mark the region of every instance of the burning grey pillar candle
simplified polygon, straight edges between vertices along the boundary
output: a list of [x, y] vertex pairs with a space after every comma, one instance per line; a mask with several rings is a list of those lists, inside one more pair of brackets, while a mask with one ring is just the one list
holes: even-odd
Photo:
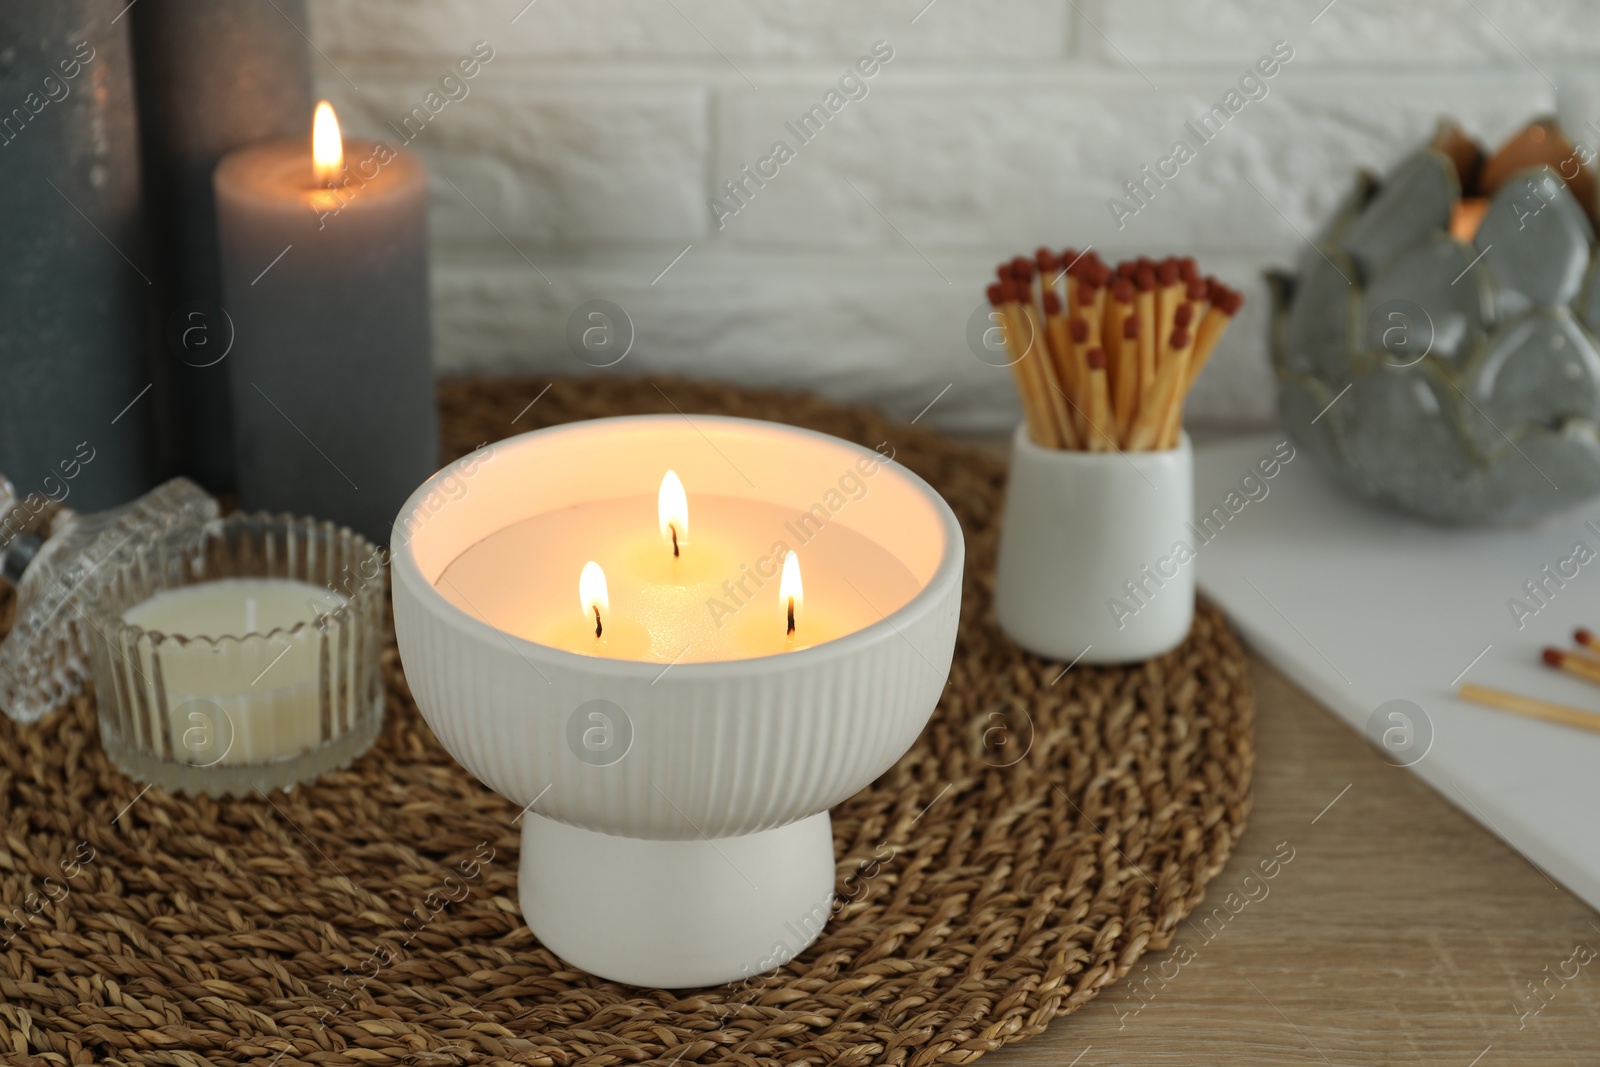
[[71, 506], [92, 512], [133, 498], [149, 487], [151, 474], [150, 398], [144, 394], [151, 381], [143, 314], [152, 274], [143, 240], [130, 56], [121, 0], [52, 0], [48, 3], [0, 3], [0, 206], [0, 262], [6, 265], [6, 283], [0, 290], [0, 469], [22, 492], [71, 497]]
[[135, 57], [143, 172], [157, 266], [158, 319], [162, 332], [157, 387], [162, 426], [157, 441], [164, 467], [215, 490], [232, 487], [233, 465], [226, 354], [232, 331], [222, 310], [212, 173], [221, 156], [243, 144], [307, 132], [311, 111], [309, 45], [299, 28], [307, 25], [305, 0], [141, 0], [128, 11]]
[[230, 371], [239, 491], [244, 508], [288, 511], [334, 520], [385, 544], [403, 500], [439, 465], [430, 340], [426, 238], [426, 175], [418, 158], [380, 143], [343, 141], [344, 166], [331, 189], [314, 176], [310, 139], [296, 139], [245, 147], [225, 156], [214, 174], [225, 303], [236, 328]]

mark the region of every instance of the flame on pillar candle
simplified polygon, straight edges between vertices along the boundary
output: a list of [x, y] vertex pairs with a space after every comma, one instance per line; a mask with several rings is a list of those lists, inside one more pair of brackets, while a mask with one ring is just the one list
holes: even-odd
[[673, 470], [669, 469], [662, 480], [658, 496], [658, 516], [662, 538], [672, 549], [674, 557], [681, 556], [681, 545], [687, 543], [689, 527], [687, 498], [682, 482]]
[[786, 612], [787, 634], [792, 637], [796, 630], [796, 615], [803, 607], [803, 591], [799, 563], [795, 552], [791, 550], [785, 555], [780, 584], [780, 606]]
[[585, 618], [592, 616], [595, 621], [595, 636], [597, 640], [602, 636], [603, 628], [602, 616], [609, 613], [609, 601], [607, 584], [603, 570], [597, 562], [589, 561], [584, 566], [580, 575], [579, 586], [580, 600]]
[[338, 182], [342, 174], [344, 162], [341, 132], [334, 112], [330, 104], [325, 100], [318, 103], [314, 115], [312, 138], [313, 173], [317, 183], [325, 187], [332, 187]]

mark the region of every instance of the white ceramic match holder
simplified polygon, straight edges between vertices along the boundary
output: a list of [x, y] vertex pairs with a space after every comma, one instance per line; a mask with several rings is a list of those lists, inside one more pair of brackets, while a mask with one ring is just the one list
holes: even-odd
[[1186, 433], [1175, 449], [1137, 452], [1090, 452], [1041, 448], [1020, 425], [1015, 434], [998, 551], [995, 604], [999, 625], [1012, 640], [1033, 653], [1067, 662], [1095, 664], [1134, 662], [1169, 652], [1187, 636], [1195, 610], [1197, 538], [1193, 532], [1193, 452]]

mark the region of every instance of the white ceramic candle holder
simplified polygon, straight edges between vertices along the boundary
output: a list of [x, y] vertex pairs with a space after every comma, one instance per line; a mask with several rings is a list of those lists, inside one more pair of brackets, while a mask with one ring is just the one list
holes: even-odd
[[[870, 450], [817, 433], [742, 419], [677, 415], [594, 420], [531, 433], [494, 444], [491, 463], [469, 455], [419, 487], [396, 522], [391, 563], [397, 640], [416, 703], [442, 743], [482, 782], [524, 807], [519, 895], [527, 923], [550, 951], [600, 977], [637, 985], [682, 988], [732, 981], [780, 966], [811, 943], [831, 915], [835, 872], [828, 810], [889, 768], [920, 734], [946, 683], [958, 620], [964, 548], [960, 527], [946, 503], [920, 479]], [[918, 583], [910, 601], [854, 633], [809, 648], [748, 659], [669, 664], [599, 658], [518, 638], [458, 607], [435, 586], [451, 563], [483, 538], [533, 516], [654, 490], [667, 465], [695, 492], [776, 503], [799, 517], [822, 505], [827, 519], [892, 550]], [[838, 506], [841, 475], [875, 466], [864, 493]]]
[[1027, 650], [1058, 660], [1097, 664], [1138, 661], [1170, 651], [1186, 637], [1193, 619], [1196, 584], [1193, 551], [1198, 547], [1189, 527], [1193, 509], [1193, 453], [1186, 434], [1174, 450], [1094, 453], [1039, 447], [1020, 426], [1015, 435], [998, 552], [995, 605], [998, 622], [1007, 635]]

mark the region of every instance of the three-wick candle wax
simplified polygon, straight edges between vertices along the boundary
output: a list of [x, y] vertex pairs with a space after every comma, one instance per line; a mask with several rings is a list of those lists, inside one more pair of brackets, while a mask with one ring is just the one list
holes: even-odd
[[[818, 521], [817, 515], [758, 500], [684, 490], [687, 505], [678, 525], [668, 520], [675, 475], [655, 494], [620, 497], [538, 514], [494, 532], [462, 553], [445, 570], [435, 586], [456, 606], [503, 631], [542, 644], [595, 656], [666, 663], [723, 661], [778, 654], [822, 644], [869, 626], [913, 597], [919, 585], [910, 570], [885, 547], [840, 523]], [[597, 628], [592, 594], [579, 594], [579, 577], [590, 562], [605, 573], [606, 602]], [[785, 585], [783, 571], [792, 552], [789, 570], [804, 576]]]

